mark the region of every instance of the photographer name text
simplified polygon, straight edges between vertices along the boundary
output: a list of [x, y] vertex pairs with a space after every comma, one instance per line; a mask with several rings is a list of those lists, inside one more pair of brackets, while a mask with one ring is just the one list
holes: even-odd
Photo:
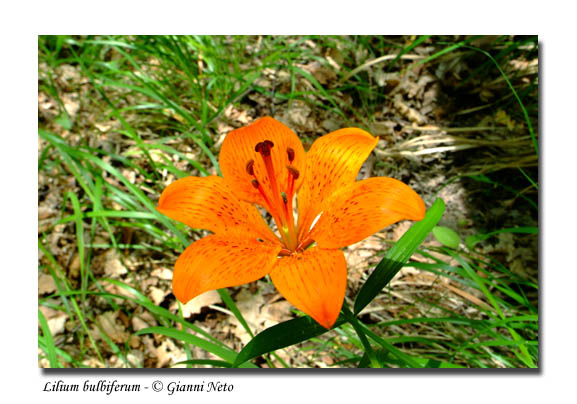
[[121, 383], [116, 380], [98, 380], [96, 381], [86, 380], [82, 383], [67, 383], [62, 380], [45, 382], [43, 389], [44, 392], [100, 392], [108, 395], [118, 392], [138, 392], [151, 390], [155, 392], [164, 392], [170, 396], [176, 393], [197, 392], [232, 392], [234, 389], [234, 385], [230, 383], [216, 382], [185, 383], [178, 381], [163, 382], [158, 379], [149, 384], [143, 383]]

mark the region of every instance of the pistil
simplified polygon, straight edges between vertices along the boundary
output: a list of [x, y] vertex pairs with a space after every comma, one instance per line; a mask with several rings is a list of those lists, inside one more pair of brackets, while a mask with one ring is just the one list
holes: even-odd
[[[294, 182], [299, 176], [299, 171], [295, 168], [289, 165], [287, 167], [288, 173], [288, 177], [287, 192], [284, 198], [285, 208], [285, 213], [287, 218], [289, 229], [289, 234], [291, 234], [291, 240], [293, 240], [293, 245], [291, 245], [292, 250], [297, 247], [298, 237], [295, 227], [293, 212], [294, 186]], [[292, 162], [290, 157], [290, 153], [288, 153], [289, 157], [289, 162]]]

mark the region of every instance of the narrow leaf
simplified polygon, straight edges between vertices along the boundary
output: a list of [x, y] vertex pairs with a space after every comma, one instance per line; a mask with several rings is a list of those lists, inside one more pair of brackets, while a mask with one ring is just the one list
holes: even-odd
[[242, 314], [226, 289], [218, 289], [217, 291], [220, 297], [243, 327], [248, 334], [253, 338], [254, 334], [247, 323]]
[[433, 229], [433, 234], [438, 241], [445, 246], [453, 249], [457, 249], [459, 245], [460, 239], [458, 234], [453, 230], [447, 227], [441, 226], [435, 226]]
[[[328, 331], [328, 330], [320, 325], [310, 317], [306, 316], [287, 321], [276, 325], [265, 330], [258, 334], [241, 350], [236, 359], [234, 365], [236, 367], [249, 360], [267, 353], [290, 346], [320, 335]], [[332, 328], [336, 328], [345, 322], [344, 317], [339, 317]]]
[[52, 334], [48, 325], [48, 323], [42, 311], [38, 310], [38, 317], [41, 328], [43, 333], [45, 345], [45, 351], [47, 355], [51, 368], [61, 368], [60, 364], [57, 359], [56, 349], [53, 338]]

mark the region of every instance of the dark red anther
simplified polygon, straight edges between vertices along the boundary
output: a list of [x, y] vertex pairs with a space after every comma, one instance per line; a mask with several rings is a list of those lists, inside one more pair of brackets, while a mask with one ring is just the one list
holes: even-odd
[[289, 161], [289, 163], [292, 163], [294, 161], [295, 153], [293, 149], [291, 148], [287, 148], [287, 153]]
[[293, 255], [293, 251], [290, 250], [286, 248], [284, 248], [278, 253], [278, 257], [282, 257], [289, 256]]
[[257, 189], [259, 189], [260, 185], [261, 184], [257, 181], [259, 180], [253, 179], [251, 182], [252, 186]]
[[263, 157], [270, 156], [271, 152], [270, 151], [273, 146], [274, 148], [274, 144], [273, 142], [269, 140], [265, 140], [265, 141], [258, 143], [255, 147], [255, 151], [262, 154]]
[[299, 178], [300, 174], [298, 170], [292, 166], [288, 165], [287, 168], [287, 169], [294, 179], [295, 180]]
[[253, 161], [252, 159], [248, 161], [246, 165], [246, 170], [249, 175], [253, 176], [254, 174], [254, 159]]

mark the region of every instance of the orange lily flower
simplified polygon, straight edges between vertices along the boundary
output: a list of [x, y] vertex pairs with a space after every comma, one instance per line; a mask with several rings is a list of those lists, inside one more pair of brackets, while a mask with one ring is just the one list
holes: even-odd
[[[162, 192], [157, 209], [167, 216], [195, 228], [208, 230], [214, 233], [191, 244], [176, 261], [172, 281], [174, 295], [184, 303], [209, 290], [234, 286], [258, 280], [268, 274], [276, 288], [289, 302], [329, 330], [338, 317], [345, 296], [347, 277], [347, 264], [341, 248], [360, 241], [383, 228], [404, 219], [423, 220], [425, 212], [424, 202], [410, 187], [393, 178], [377, 177], [356, 181], [359, 170], [379, 140], [359, 128], [340, 129], [316, 140], [306, 154], [295, 132], [271, 117], [264, 117], [245, 127], [230, 131], [222, 145], [219, 161], [223, 176], [187, 177], [173, 182]], [[277, 228], [276, 235], [268, 226], [255, 205], [261, 206], [272, 216]], [[298, 221], [293, 220], [294, 195], [298, 193]]]

